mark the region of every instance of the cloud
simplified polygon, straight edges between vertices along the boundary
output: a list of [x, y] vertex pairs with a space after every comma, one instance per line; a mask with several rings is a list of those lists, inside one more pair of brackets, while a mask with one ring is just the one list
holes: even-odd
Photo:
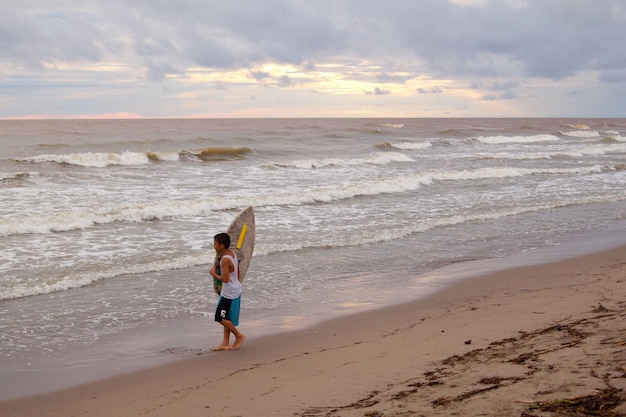
[[471, 2], [461, 6], [441, 0], [403, 1], [382, 2], [370, 0], [304, 2], [269, 0], [262, 3], [254, 1], [227, 2], [207, 0], [150, 1], [140, 0], [131, 2], [111, 1], [87, 1], [89, 7], [75, 6], [71, 2], [47, 7], [48, 2], [28, 1], [25, 7], [2, 6], [2, 57], [17, 64], [41, 66], [55, 61], [76, 62], [96, 62], [110, 56], [127, 61], [150, 62], [175, 68], [191, 65], [214, 68], [245, 67], [268, 61], [300, 65], [309, 62], [353, 54], [369, 59], [376, 56], [389, 60], [398, 49], [423, 62], [428, 69], [446, 75], [480, 74], [489, 70], [509, 73], [516, 70], [527, 76], [561, 78], [584, 69], [610, 69], [616, 61], [622, 66], [626, 53], [615, 47], [614, 41], [624, 38], [623, 25], [626, 21], [626, 11], [617, 1], [596, 0], [592, 6], [586, 0], [529, 0], [523, 8], [516, 3], [504, 1]]
[[369, 95], [386, 95], [390, 94], [390, 91], [389, 90], [385, 90], [378, 87], [375, 87], [374, 90], [370, 91], [364, 91], [364, 94]]
[[163, 79], [168, 75], [178, 74], [179, 70], [167, 64], [160, 62], [153, 62], [149, 59], [145, 60], [147, 69], [146, 72], [146, 79], [153, 81], [159, 81]]
[[503, 1], [491, 1], [480, 7], [455, 8], [444, 4], [430, 10], [437, 15], [435, 22], [440, 20], [446, 22], [445, 30], [425, 21], [414, 24], [425, 29], [412, 31], [406, 26], [400, 31], [408, 35], [412, 33], [418, 39], [427, 39], [429, 43], [416, 41], [413, 48], [416, 54], [429, 62], [430, 66], [446, 75], [491, 75], [495, 72], [505, 76], [512, 75], [561, 79], [582, 70], [599, 69], [610, 65], [616, 54], [626, 57], [622, 51], [618, 51], [610, 39], [625, 39], [619, 28], [624, 22], [624, 11], [613, 2], [599, 0], [591, 6], [587, 1], [530, 0], [525, 7], [514, 7]]
[[[88, 0], [80, 1], [10, 0], [0, 3], [0, 67], [5, 105], [0, 111], [0, 117], [16, 112], [20, 96], [34, 90], [47, 95], [63, 87], [90, 89], [89, 84], [111, 83], [116, 91], [148, 95], [150, 100], [171, 100], [204, 84], [234, 93], [221, 99], [256, 96], [256, 103], [263, 102], [263, 92], [255, 90], [256, 85], [289, 90], [305, 101], [305, 90], [318, 95], [386, 95], [396, 97], [438, 95], [444, 107], [444, 98], [465, 96], [465, 109], [473, 101], [521, 100], [527, 87], [543, 79], [555, 88], [572, 89], [567, 80], [584, 79], [590, 89], [594, 82], [623, 86], [626, 82], [626, 7], [621, 0], [397, 0], [321, 0], [317, 1], [279, 0], [226, 2], [222, 0]], [[174, 93], [170, 98], [148, 84], [163, 84]], [[136, 102], [138, 114], [154, 107]], [[357, 100], [343, 105], [362, 106]], [[236, 95], [234, 88], [248, 89]], [[107, 108], [106, 113], [117, 113], [117, 109]]]
[[423, 88], [418, 88], [417, 91], [420, 94], [440, 94], [444, 91], [442, 89], [438, 88], [433, 88], [429, 89]]
[[609, 83], [622, 84], [626, 83], [626, 69], [619, 70], [615, 70], [603, 71], [599, 76], [599, 80], [605, 83]]
[[271, 75], [270, 73], [265, 71], [253, 70], [254, 71], [250, 71], [250, 74], [255, 80], [260, 81], [265, 81], [263, 80], [271, 79]]

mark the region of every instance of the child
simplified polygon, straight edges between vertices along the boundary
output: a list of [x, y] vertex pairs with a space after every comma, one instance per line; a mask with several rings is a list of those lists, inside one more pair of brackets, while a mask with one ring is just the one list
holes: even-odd
[[[214, 236], [214, 246], [219, 262], [219, 271], [214, 264], [210, 271], [212, 277], [222, 282], [222, 285], [215, 315], [215, 321], [219, 322], [224, 328], [224, 333], [222, 343], [212, 349], [212, 351], [229, 350], [233, 350], [238, 349], [245, 340], [245, 336], [237, 330], [239, 319], [241, 288], [239, 280], [238, 260], [235, 252], [229, 249], [230, 243], [230, 236], [226, 233], [220, 233]], [[230, 344], [230, 336], [231, 332], [235, 336], [235, 340], [232, 346]]]

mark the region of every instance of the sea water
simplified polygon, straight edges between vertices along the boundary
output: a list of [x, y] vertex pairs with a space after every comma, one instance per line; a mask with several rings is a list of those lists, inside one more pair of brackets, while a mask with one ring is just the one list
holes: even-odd
[[176, 356], [205, 352], [220, 341], [221, 329], [212, 321], [216, 300], [208, 271], [214, 255], [212, 241], [245, 206], [255, 206], [257, 230], [255, 253], [243, 288], [241, 331], [251, 336], [298, 328], [343, 314], [419, 298], [446, 284], [447, 280], [420, 279], [433, 269], [470, 260], [504, 258], [514, 254], [545, 251], [595, 232], [625, 236], [626, 222], [626, 119], [166, 119], [162, 120], [0, 120], [0, 398], [58, 388]]

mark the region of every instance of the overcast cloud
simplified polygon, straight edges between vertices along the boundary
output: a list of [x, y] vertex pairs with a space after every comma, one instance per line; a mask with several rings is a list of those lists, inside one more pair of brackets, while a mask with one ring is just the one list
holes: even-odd
[[273, 0], [256, 1], [170, 0], [87, 0], [83, 1], [5, 0], [0, 4], [0, 118], [41, 117], [321, 117], [334, 116], [411, 117], [520, 116], [625, 117], [626, 113], [626, 3], [620, 0]]

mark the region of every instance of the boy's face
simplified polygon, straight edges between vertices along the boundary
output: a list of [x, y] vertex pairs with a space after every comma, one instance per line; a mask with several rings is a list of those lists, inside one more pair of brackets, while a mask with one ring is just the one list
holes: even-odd
[[224, 245], [217, 242], [219, 241], [215, 240], [214, 241], [214, 247], [215, 251], [219, 253], [224, 251], [225, 249]]

